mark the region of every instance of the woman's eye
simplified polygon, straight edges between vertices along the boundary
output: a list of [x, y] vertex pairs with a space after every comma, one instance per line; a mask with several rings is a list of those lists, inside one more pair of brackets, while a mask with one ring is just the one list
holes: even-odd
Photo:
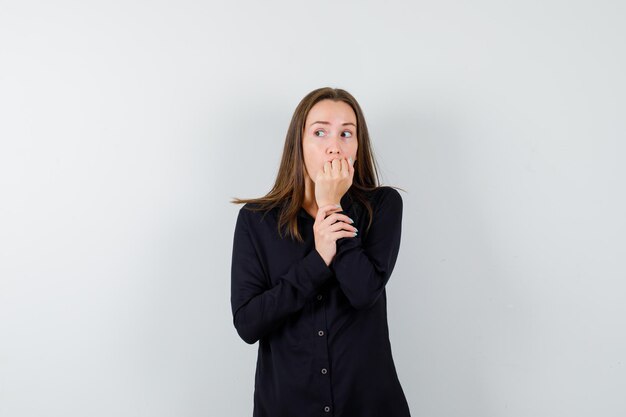
[[[324, 133], [324, 136], [325, 136], [325, 132], [322, 130], [316, 130], [314, 133], [315, 136], [319, 137], [323, 137], [317, 134], [321, 132]], [[344, 136], [344, 138], [350, 138], [352, 137], [352, 133], [349, 131], [345, 131], [342, 133], [347, 133], [348, 135], [349, 136]]]

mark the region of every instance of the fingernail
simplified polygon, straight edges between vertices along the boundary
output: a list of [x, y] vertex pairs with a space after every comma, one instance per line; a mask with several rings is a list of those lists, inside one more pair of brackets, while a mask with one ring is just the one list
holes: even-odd
[[349, 157], [349, 161], [352, 166], [352, 161], [353, 163], [352, 158], [352, 157]]
[[352, 224], [353, 222], [354, 224], [354, 220], [351, 218], [349, 218]]
[[341, 205], [339, 204], [334, 205], [338, 208], [341, 208]]

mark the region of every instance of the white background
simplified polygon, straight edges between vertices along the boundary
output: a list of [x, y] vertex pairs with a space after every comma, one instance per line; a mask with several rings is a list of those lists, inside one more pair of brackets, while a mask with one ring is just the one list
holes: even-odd
[[505, 417], [626, 416], [626, 255], [625, 140], [626, 6], [621, 1], [332, 1], [201, 2], [203, 1], [0, 1], [0, 415], [9, 417], [42, 416], [221, 416], [251, 416], [256, 346], [247, 345], [235, 334], [230, 307], [230, 260], [237, 207], [229, 198], [263, 196], [273, 184], [290, 116], [301, 98], [316, 87], [343, 87], [357, 98], [365, 113], [384, 183], [404, 188], [403, 240], [396, 268], [387, 287], [390, 334], [398, 374], [414, 416]]

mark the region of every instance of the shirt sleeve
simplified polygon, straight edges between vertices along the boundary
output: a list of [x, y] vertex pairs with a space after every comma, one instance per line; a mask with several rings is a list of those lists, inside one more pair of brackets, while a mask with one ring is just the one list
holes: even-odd
[[380, 196], [379, 201], [375, 203], [373, 221], [366, 238], [362, 241], [360, 229], [356, 237], [341, 238], [337, 242], [337, 252], [330, 265], [339, 283], [340, 287], [353, 307], [357, 309], [368, 309], [374, 305], [382, 293], [390, 277], [396, 262], [400, 244], [403, 203], [398, 191], [390, 187], [385, 187]]
[[[267, 277], [251, 239], [246, 210], [242, 208], [239, 213], [234, 234], [231, 270], [231, 303], [234, 325], [241, 338], [247, 343], [252, 344], [278, 327], [292, 314], [302, 309], [306, 301], [314, 295], [318, 287], [332, 276], [332, 272], [315, 248], [291, 266], [287, 272], [274, 281]], [[273, 286], [269, 286], [271, 281], [278, 282]]]

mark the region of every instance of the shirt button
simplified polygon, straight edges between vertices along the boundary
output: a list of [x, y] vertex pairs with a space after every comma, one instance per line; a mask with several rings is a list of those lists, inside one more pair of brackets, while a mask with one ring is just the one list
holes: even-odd
[[318, 294], [317, 296], [317, 300], [322, 300], [323, 297], [322, 294]]
[[322, 374], [327, 374], [327, 372], [328, 372], [326, 368], [322, 368], [321, 371]]
[[324, 332], [325, 331], [322, 330], [318, 331], [318, 335], [321, 336], [325, 335], [324, 334]]
[[330, 408], [329, 406], [325, 406], [324, 409], [325, 412], [330, 412]]

